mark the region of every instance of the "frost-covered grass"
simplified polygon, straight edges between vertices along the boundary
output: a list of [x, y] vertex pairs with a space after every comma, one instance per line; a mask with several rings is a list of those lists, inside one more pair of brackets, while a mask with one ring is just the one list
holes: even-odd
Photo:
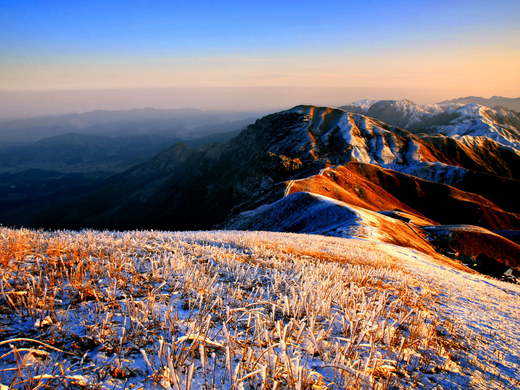
[[[426, 388], [509, 388], [519, 381], [517, 349], [508, 349], [508, 343], [518, 343], [518, 324], [506, 336], [499, 352], [487, 351], [484, 345], [491, 336], [478, 329], [478, 310], [487, 310], [486, 304], [470, 300], [483, 282], [490, 287], [486, 302], [504, 301], [508, 309], [490, 319], [505, 327], [517, 312], [520, 290], [439, 264], [424, 255], [402, 248], [360, 240], [264, 232], [42, 232], [0, 228], [0, 383], [2, 388], [151, 389], [213, 389]], [[469, 307], [477, 320], [464, 323], [464, 307]], [[476, 360], [474, 351], [486, 353], [487, 360]], [[449, 296], [455, 292], [460, 299]]]

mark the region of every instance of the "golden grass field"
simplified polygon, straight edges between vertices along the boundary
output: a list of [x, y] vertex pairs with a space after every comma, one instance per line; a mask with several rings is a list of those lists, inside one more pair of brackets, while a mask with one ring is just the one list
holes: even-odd
[[0, 228], [0, 389], [304, 389], [513, 388], [519, 384], [518, 332], [520, 288], [465, 271], [413, 250], [364, 240], [278, 233], [221, 231], [172, 233], [148, 231], [123, 232], [69, 231], [53, 232]]

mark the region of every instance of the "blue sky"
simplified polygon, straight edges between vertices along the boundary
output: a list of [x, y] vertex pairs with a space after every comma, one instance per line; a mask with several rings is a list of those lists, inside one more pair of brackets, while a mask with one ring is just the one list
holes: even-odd
[[408, 1], [264, 1], [260, 2], [212, 1], [179, 2], [175, 1], [0, 1], [0, 92], [165, 88], [233, 88], [254, 90], [260, 88], [293, 88], [363, 90], [376, 95], [379, 87], [382, 96], [362, 96], [372, 98], [384, 98], [392, 92], [425, 101], [442, 97], [451, 98], [471, 94], [483, 95], [500, 94], [512, 97], [520, 96], [520, 1], [440, 1], [430, 2]]

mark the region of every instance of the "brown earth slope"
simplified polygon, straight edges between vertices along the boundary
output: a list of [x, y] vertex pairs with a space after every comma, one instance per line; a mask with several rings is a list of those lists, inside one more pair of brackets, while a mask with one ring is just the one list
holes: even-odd
[[288, 194], [303, 191], [324, 195], [344, 202], [375, 211], [401, 209], [422, 218], [426, 218], [444, 224], [461, 223], [481, 226], [491, 230], [505, 229], [520, 230], [520, 215], [505, 211], [487, 199], [479, 195], [463, 191], [451, 186], [419, 179], [415, 177], [369, 164], [351, 163], [340, 166], [323, 170], [319, 175], [315, 175], [305, 179], [294, 181], [289, 184]]

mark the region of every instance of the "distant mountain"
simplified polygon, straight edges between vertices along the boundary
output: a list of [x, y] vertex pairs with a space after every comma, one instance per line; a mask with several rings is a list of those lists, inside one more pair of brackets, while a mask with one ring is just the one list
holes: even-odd
[[439, 103], [440, 104], [454, 103], [463, 105], [473, 103], [481, 105], [492, 108], [499, 106], [507, 107], [510, 110], [520, 111], [520, 98], [509, 98], [498, 96], [494, 96], [488, 99], [482, 97], [471, 96], [449, 100]]
[[386, 123], [409, 130], [414, 133], [423, 133], [432, 135], [439, 134], [460, 138], [462, 142], [471, 143], [480, 142], [474, 137], [485, 137], [490, 138], [503, 145], [520, 150], [520, 117], [512, 111], [499, 107], [493, 109], [474, 103], [465, 104], [448, 102], [420, 107], [408, 100], [390, 100], [370, 101], [366, 100], [339, 107], [350, 112], [360, 112], [370, 117], [376, 118]]
[[[183, 142], [192, 147], [199, 147], [206, 143], [227, 142], [241, 131], [242, 121], [206, 127], [204, 131], [210, 134], [201, 138], [181, 139], [159, 134], [119, 137], [71, 133], [50, 137], [34, 142], [11, 146], [0, 151], [0, 172], [16, 173], [31, 169], [48, 170], [69, 173], [75, 172], [89, 175], [93, 172], [98, 172], [102, 171], [108, 174], [120, 173], [136, 165], [147, 161], [173, 144], [179, 142]], [[225, 132], [211, 134], [212, 130], [228, 130]]]
[[399, 127], [406, 129], [413, 129], [419, 127], [426, 116], [427, 117], [429, 113], [409, 100], [382, 100], [376, 102], [368, 107], [366, 115], [372, 117], [379, 119], [384, 122]]
[[[501, 144], [520, 150], [520, 119], [515, 113], [501, 109], [492, 109], [473, 103], [454, 109], [449, 109], [443, 114], [434, 115], [431, 119], [435, 124], [427, 128], [425, 131], [431, 134], [438, 133], [448, 136], [455, 137], [461, 137], [464, 142], [478, 142], [472, 138], [479, 137], [486, 137], [492, 139]], [[446, 124], [439, 120], [443, 115], [454, 116], [452, 120]]]
[[173, 142], [167, 137], [156, 135], [149, 135], [129, 137], [111, 137], [96, 135], [69, 133], [46, 138], [32, 143], [9, 147], [0, 152], [0, 171], [9, 172], [19, 172], [30, 169], [52, 170], [63, 172], [79, 172], [88, 173], [96, 171], [103, 171], [114, 174], [126, 170], [132, 166], [146, 161], [156, 154], [170, 146]]
[[216, 132], [223, 132], [230, 128], [229, 122], [243, 121], [235, 124], [242, 127], [252, 123], [259, 114], [247, 112], [233, 112], [212, 110], [206, 111], [194, 109], [183, 109], [161, 110], [148, 108], [125, 111], [108, 111], [100, 110], [79, 114], [73, 114], [51, 117], [43, 117], [17, 120], [0, 123], [0, 144], [31, 142], [54, 136], [72, 133], [91, 135], [99, 135], [113, 137], [122, 136], [122, 137], [158, 134], [172, 138], [186, 138], [201, 137]]
[[[49, 209], [57, 208], [65, 203], [76, 202], [98, 192], [109, 183], [104, 181], [108, 175], [104, 172], [91, 172], [87, 175], [83, 173], [67, 173], [36, 169], [30, 169], [16, 174], [0, 173], [0, 224], [7, 226], [27, 226], [28, 219], [37, 213]], [[43, 227], [47, 224], [39, 224]]]
[[[154, 134], [138, 136], [116, 137], [70, 133], [47, 138], [39, 141], [18, 145], [13, 145], [0, 151], [0, 224], [21, 226], [26, 225], [33, 216], [45, 210], [55, 208], [67, 203], [84, 198], [112, 183], [111, 179], [104, 181], [110, 176], [124, 171], [139, 164], [149, 161], [147, 174], [149, 179], [156, 176], [153, 171], [161, 167], [169, 169], [193, 151], [205, 144], [219, 142], [225, 143], [241, 131], [242, 122], [227, 122], [222, 124], [206, 127], [203, 131], [211, 134], [200, 138], [193, 138], [185, 140], [173, 139], [163, 135]], [[211, 133], [219, 130], [228, 130], [222, 133]], [[173, 142], [178, 142], [171, 147]]]
[[344, 109], [346, 111], [354, 113], [366, 114], [368, 110], [371, 106], [379, 101], [379, 100], [362, 99], [362, 100], [357, 101], [352, 103], [351, 104], [339, 107], [340, 109]]

